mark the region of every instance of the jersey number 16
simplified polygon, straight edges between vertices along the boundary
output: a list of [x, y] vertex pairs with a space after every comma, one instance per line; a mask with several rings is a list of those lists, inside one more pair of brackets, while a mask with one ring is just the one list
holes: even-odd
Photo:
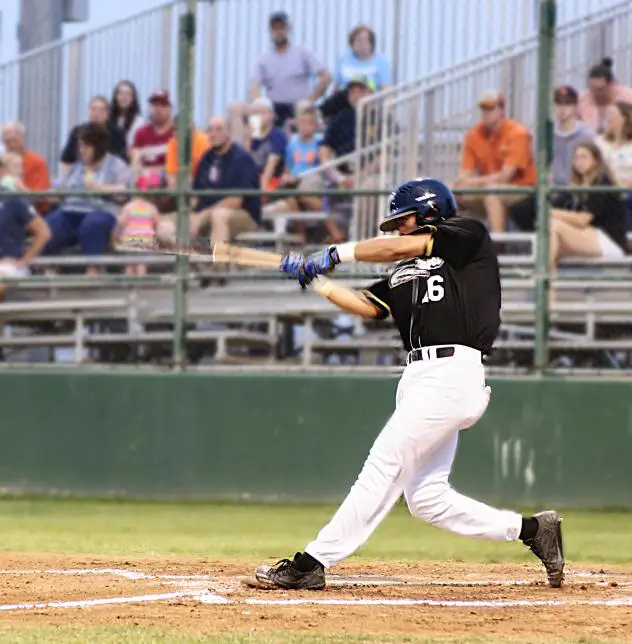
[[444, 280], [442, 276], [438, 275], [433, 275], [426, 281], [427, 289], [426, 293], [424, 296], [421, 303], [438, 302], [444, 298], [445, 292], [443, 285]]

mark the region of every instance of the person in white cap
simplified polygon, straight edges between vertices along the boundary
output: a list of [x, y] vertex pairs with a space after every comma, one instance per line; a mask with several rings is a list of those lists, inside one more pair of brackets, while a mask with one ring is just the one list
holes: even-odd
[[283, 130], [275, 126], [275, 116], [272, 101], [266, 97], [259, 97], [251, 104], [244, 141], [244, 147], [251, 152], [257, 166], [260, 176], [260, 186], [262, 190], [273, 190], [277, 188], [284, 168], [284, 161], [288, 140], [287, 136]]

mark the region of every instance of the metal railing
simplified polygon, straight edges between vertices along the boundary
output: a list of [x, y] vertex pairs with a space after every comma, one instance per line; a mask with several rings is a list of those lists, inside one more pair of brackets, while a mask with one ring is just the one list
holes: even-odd
[[[292, 18], [294, 41], [312, 49], [330, 70], [347, 48], [347, 34], [358, 22], [370, 25], [377, 34], [377, 49], [391, 61], [395, 82], [409, 86], [430, 75], [436, 79], [437, 72], [515, 44], [536, 33], [533, 0], [450, 0], [343, 0], [213, 0], [196, 3], [198, 41], [205, 43], [196, 51], [193, 81], [198, 90], [193, 107], [193, 120], [200, 125], [213, 113], [223, 113], [230, 102], [246, 98], [247, 87], [257, 56], [268, 47], [267, 16], [282, 7]], [[0, 122], [21, 119], [27, 127], [30, 147], [44, 156], [51, 168], [56, 168], [61, 146], [70, 129], [87, 118], [88, 99], [97, 94], [109, 95], [117, 81], [130, 78], [138, 87], [142, 101], [157, 87], [169, 88], [177, 97], [177, 21], [186, 6], [184, 0], [173, 0], [158, 7], [76, 37], [36, 49], [12, 61], [0, 64]], [[560, 23], [576, 23], [588, 15], [602, 14], [621, 0], [560, 0]], [[427, 37], [427, 29], [441, 30], [450, 36], [439, 40]], [[623, 26], [615, 37], [625, 39]], [[479, 23], [480, 29], [465, 28]]]
[[[373, 183], [384, 188], [392, 187], [413, 176], [432, 175], [449, 182], [458, 176], [462, 142], [467, 131], [479, 117], [477, 104], [481, 91], [495, 89], [504, 92], [508, 116], [523, 123], [536, 134], [538, 78], [537, 69], [539, 39], [535, 36], [512, 44], [478, 58], [364, 99], [357, 110], [356, 161], [356, 184], [361, 186], [366, 179], [363, 169], [372, 159], [379, 158]], [[632, 77], [632, 5], [625, 1], [557, 29], [555, 37], [556, 54], [554, 71], [556, 84], [570, 84], [580, 88], [585, 86], [588, 69], [606, 55], [613, 58], [617, 75], [623, 79]], [[377, 234], [379, 211], [373, 201], [355, 200], [352, 228], [359, 239]], [[377, 128], [375, 140], [363, 145], [362, 137], [373, 128]]]

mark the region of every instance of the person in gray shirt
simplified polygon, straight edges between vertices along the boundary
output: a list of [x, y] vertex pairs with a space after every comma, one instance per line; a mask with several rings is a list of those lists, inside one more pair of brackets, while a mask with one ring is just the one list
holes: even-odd
[[[578, 119], [578, 93], [573, 87], [566, 85], [557, 88], [554, 93], [554, 110], [555, 114], [553, 156], [551, 171], [551, 181], [556, 186], [566, 186], [570, 184], [574, 152], [576, 147], [581, 143], [592, 142], [595, 137], [593, 130], [582, 121]], [[536, 200], [534, 195], [530, 195], [514, 204], [510, 209], [509, 216], [516, 226], [524, 231], [531, 231], [535, 230], [536, 208]], [[564, 193], [556, 192], [550, 194], [550, 201], [553, 206], [559, 206], [566, 198]]]
[[555, 186], [568, 186], [570, 182], [574, 151], [578, 144], [585, 142], [593, 142], [595, 135], [590, 127], [578, 119], [577, 107], [578, 103], [578, 93], [572, 86], [560, 86], [555, 91], [554, 96], [555, 114], [554, 147], [552, 170], [552, 179]]
[[250, 97], [251, 103], [260, 96], [263, 88], [275, 107], [276, 125], [280, 127], [294, 116], [296, 102], [302, 101], [314, 102], [324, 94], [332, 79], [331, 74], [316, 56], [304, 46], [291, 43], [289, 37], [290, 29], [289, 16], [283, 11], [272, 13], [269, 19], [269, 26], [272, 48], [261, 55], [256, 63], [250, 87]]

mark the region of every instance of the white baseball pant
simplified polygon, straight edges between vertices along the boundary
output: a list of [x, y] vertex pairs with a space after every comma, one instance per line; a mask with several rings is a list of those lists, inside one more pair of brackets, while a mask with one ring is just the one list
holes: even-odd
[[375, 441], [356, 481], [346, 498], [331, 520], [304, 550], [328, 568], [334, 566], [362, 546], [404, 492], [411, 515], [437, 526], [471, 538], [510, 541], [518, 539], [522, 522], [522, 515], [509, 511], [496, 509], [459, 494], [450, 486], [449, 477], [456, 452], [459, 431], [469, 428], [479, 420], [487, 408], [491, 390], [485, 386], [485, 377], [480, 352], [465, 346], [455, 345], [455, 354], [451, 357], [436, 358], [436, 347], [424, 347], [431, 359], [409, 363], [404, 371], [397, 388], [396, 409]]

